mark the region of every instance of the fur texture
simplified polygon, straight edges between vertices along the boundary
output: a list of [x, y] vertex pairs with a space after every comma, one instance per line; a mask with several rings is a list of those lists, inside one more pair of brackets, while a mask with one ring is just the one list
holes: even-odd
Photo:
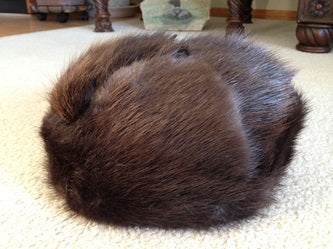
[[168, 228], [189, 228], [204, 229], [248, 217], [255, 214], [273, 200], [274, 189], [281, 179], [292, 156], [295, 138], [302, 128], [305, 111], [303, 102], [291, 85], [293, 72], [264, 50], [239, 37], [220, 38], [212, 36], [203, 36], [177, 41], [175, 37], [159, 33], [125, 37], [94, 45], [67, 69], [56, 84], [50, 95], [50, 108], [43, 121], [41, 131], [48, 157], [47, 166], [51, 183], [66, 200], [69, 207], [78, 213], [97, 221], [126, 226], [148, 226]]

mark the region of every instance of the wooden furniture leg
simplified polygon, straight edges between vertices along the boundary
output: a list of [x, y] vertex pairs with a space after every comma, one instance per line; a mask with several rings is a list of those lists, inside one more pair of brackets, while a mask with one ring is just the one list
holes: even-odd
[[333, 0], [299, 0], [298, 9], [298, 16], [296, 32], [296, 36], [299, 42], [296, 47], [299, 51], [318, 53], [325, 53], [330, 51], [333, 40]]
[[326, 53], [331, 50], [331, 46], [333, 39], [333, 26], [331, 25], [318, 24], [298, 23], [296, 30], [296, 36], [299, 42], [296, 47], [300, 51], [316, 53]]
[[243, 0], [227, 0], [229, 12], [229, 15], [227, 19], [228, 24], [226, 28], [226, 33], [229, 34], [235, 32], [243, 32], [244, 28], [242, 24], [243, 23], [243, 19], [242, 17], [244, 9], [245, 3], [245, 1]]
[[94, 0], [94, 3], [96, 11], [95, 31], [96, 32], [109, 32], [113, 31], [112, 26], [110, 19], [110, 15], [108, 11], [108, 0]]

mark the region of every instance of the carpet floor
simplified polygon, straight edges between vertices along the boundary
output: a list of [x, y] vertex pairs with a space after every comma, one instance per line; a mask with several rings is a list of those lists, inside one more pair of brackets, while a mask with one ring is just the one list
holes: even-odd
[[[156, 229], [124, 228], [97, 224], [76, 216], [64, 209], [63, 201], [56, 198], [53, 192], [45, 183], [46, 173], [44, 168], [45, 154], [42, 142], [38, 134], [42, 118], [48, 106], [46, 94], [55, 79], [73, 57], [77, 55], [97, 40], [106, 39], [120, 35], [125, 32], [142, 32], [142, 24], [135, 19], [114, 22], [115, 33], [93, 33], [93, 25], [12, 36], [0, 38], [0, 248], [173, 248], [309, 248], [333, 248], [333, 69], [333, 54], [312, 54], [296, 51], [295, 22], [283, 21], [254, 20], [254, 24], [245, 26], [252, 38], [274, 51], [298, 71], [293, 83], [307, 99], [310, 109], [305, 128], [298, 140], [294, 159], [283, 182], [284, 186], [277, 194], [278, 202], [264, 210], [264, 214], [235, 225], [212, 229], [208, 231], [168, 231]], [[224, 33], [225, 19], [215, 17], [208, 24], [205, 32], [217, 32]]]

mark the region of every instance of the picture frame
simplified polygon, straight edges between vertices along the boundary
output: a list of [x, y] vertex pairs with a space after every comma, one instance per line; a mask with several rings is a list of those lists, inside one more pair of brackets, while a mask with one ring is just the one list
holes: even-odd
[[205, 24], [209, 20], [210, 14], [210, 0], [144, 0], [140, 5], [142, 13], [145, 28], [151, 30], [174, 30], [179, 31], [183, 30], [190, 31], [195, 31], [202, 30]]

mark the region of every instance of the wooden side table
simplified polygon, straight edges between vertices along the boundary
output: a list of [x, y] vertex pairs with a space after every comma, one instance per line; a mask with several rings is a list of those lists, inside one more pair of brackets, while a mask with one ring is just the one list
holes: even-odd
[[[296, 34], [299, 44], [295, 47], [301, 51], [317, 53], [324, 53], [330, 51], [333, 38], [333, 0], [299, 0], [297, 24]], [[227, 33], [236, 32], [241, 32], [244, 30], [243, 23], [251, 23], [252, 0], [227, 0], [229, 11], [229, 16], [227, 20], [228, 24], [226, 29]], [[95, 31], [100, 32], [113, 31], [108, 10], [108, 0], [94, 0], [94, 4], [96, 9], [96, 14]]]
[[297, 38], [299, 42], [296, 47], [298, 50], [307, 52], [320, 53], [325, 53], [330, 51], [333, 38], [333, 0], [299, 0], [298, 11], [298, 16], [296, 34]]
[[[244, 28], [242, 24], [243, 22], [247, 23], [251, 23], [251, 15], [252, 7], [251, 9], [252, 0], [227, 0], [229, 7], [229, 11], [228, 24], [227, 31], [233, 32], [236, 30], [243, 31]], [[110, 19], [110, 15], [108, 11], [108, 0], [94, 0], [94, 3], [96, 11], [95, 32], [104, 32], [113, 31]]]

